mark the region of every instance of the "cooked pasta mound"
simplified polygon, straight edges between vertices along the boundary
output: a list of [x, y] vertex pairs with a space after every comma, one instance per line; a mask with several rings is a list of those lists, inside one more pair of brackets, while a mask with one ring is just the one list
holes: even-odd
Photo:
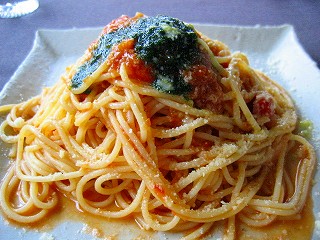
[[25, 224], [45, 220], [46, 215], [56, 207], [61, 196], [73, 199], [83, 211], [109, 219], [132, 217], [142, 228], [157, 231], [170, 231], [182, 233], [185, 239], [195, 239], [210, 233], [216, 222], [224, 222], [226, 229], [224, 233], [226, 239], [233, 239], [237, 237], [239, 222], [254, 228], [266, 226], [280, 218], [297, 218], [304, 206], [309, 192], [315, 161], [315, 152], [307, 140], [295, 133], [297, 119], [295, 107], [285, 90], [262, 73], [251, 68], [247, 58], [243, 53], [230, 51], [226, 45], [219, 41], [210, 39], [198, 31], [191, 25], [174, 18], [163, 16], [149, 17], [139, 13], [135, 17], [122, 16], [105, 27], [98, 39], [91, 44], [83, 55], [74, 65], [67, 67], [65, 73], [54, 86], [44, 88], [41, 94], [21, 103], [0, 107], [2, 112], [10, 111], [1, 126], [0, 134], [3, 141], [12, 145], [11, 162], [8, 171], [1, 184], [0, 202], [3, 213], [10, 219]]

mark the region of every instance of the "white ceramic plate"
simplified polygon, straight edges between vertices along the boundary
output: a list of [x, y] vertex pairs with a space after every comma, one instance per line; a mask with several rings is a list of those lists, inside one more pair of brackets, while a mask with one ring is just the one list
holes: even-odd
[[[265, 27], [257, 26], [251, 27], [223, 26], [195, 24], [196, 28], [211, 38], [220, 40], [228, 45], [232, 51], [242, 51], [247, 55], [252, 66], [264, 72], [290, 92], [295, 102], [302, 119], [310, 119], [314, 125], [312, 144], [316, 147], [318, 159], [320, 159], [319, 147], [320, 143], [320, 93], [320, 72], [316, 65], [305, 52], [298, 41], [292, 26], [287, 25], [272, 27]], [[48, 86], [57, 81], [67, 65], [71, 64], [82, 55], [87, 46], [100, 34], [101, 28], [92, 29], [52, 30], [41, 30], [37, 32], [33, 48], [30, 53], [0, 93], [0, 105], [20, 102], [40, 93], [43, 86]], [[83, 233], [84, 223], [70, 221], [61, 223], [54, 229], [47, 232], [29, 231], [23, 228], [12, 227], [3, 217], [0, 221], [0, 239], [93, 239], [92, 235]], [[320, 172], [316, 171], [312, 194], [314, 203], [314, 213], [316, 220], [316, 227], [313, 236], [314, 240], [320, 238], [320, 184], [318, 180], [320, 176]], [[2, 157], [0, 164], [0, 177], [4, 176], [7, 163], [6, 157]], [[0, 156], [5, 156], [8, 150], [7, 146], [0, 142]], [[123, 224], [121, 232], [125, 232], [130, 235], [130, 232], [126, 232], [126, 228]], [[158, 234], [157, 238], [166, 238], [169, 236]]]

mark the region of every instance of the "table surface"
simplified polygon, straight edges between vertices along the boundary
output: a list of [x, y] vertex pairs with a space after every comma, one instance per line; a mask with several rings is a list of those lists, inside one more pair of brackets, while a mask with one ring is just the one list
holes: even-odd
[[65, 29], [103, 26], [123, 14], [132, 16], [137, 12], [142, 12], [147, 15], [151, 16], [159, 14], [163, 14], [178, 18], [186, 22], [250, 26], [259, 25], [276, 25], [289, 24], [293, 25], [300, 43], [313, 60], [320, 66], [320, 0], [293, 0], [289, 1], [273, 0], [231, 0], [227, 1], [219, 0], [163, 0], [159, 1], [143, 0], [138, 1], [130, 0], [40, 0], [40, 7], [32, 14], [18, 18], [12, 19], [0, 19], [0, 90], [10, 78], [32, 48], [35, 32], [39, 29]]

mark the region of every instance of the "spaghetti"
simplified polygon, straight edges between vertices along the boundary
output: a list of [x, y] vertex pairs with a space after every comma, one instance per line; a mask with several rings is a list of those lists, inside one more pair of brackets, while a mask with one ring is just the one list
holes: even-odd
[[[179, 26], [165, 20], [165, 25], [153, 24], [163, 29], [168, 40], [177, 41], [183, 33], [195, 34], [194, 48], [200, 52], [191, 51], [188, 65], [182, 64], [179, 69], [172, 69], [170, 64], [158, 66], [161, 62], [153, 63], [137, 54], [138, 37], [126, 29], [142, 29], [143, 34], [152, 28], [148, 22], [151, 18], [138, 14], [132, 18], [123, 16], [109, 24], [77, 63], [67, 68], [66, 72], [54, 86], [45, 88], [40, 95], [19, 104], [0, 107], [2, 112], [10, 110], [0, 129], [1, 140], [12, 145], [11, 157], [15, 158], [1, 184], [0, 202], [2, 210], [8, 218], [21, 223], [30, 223], [42, 220], [59, 202], [57, 191], [77, 202], [81, 209], [90, 213], [108, 218], [124, 218], [131, 215], [143, 228], [158, 231], [175, 231], [184, 233], [184, 239], [194, 239], [208, 234], [216, 221], [226, 221], [225, 237], [230, 240], [236, 238], [240, 221], [252, 227], [265, 226], [283, 217], [294, 218], [301, 212], [307, 198], [315, 162], [315, 153], [311, 145], [302, 137], [293, 133], [297, 119], [294, 105], [285, 91], [263, 74], [251, 68], [245, 55], [241, 53], [231, 53], [223, 43], [208, 38], [191, 27], [181, 33]], [[111, 34], [114, 42], [110, 49], [101, 49], [102, 44]], [[114, 39], [122, 30], [129, 38]], [[171, 71], [166, 75], [162, 70]], [[159, 58], [154, 54], [151, 59]]]

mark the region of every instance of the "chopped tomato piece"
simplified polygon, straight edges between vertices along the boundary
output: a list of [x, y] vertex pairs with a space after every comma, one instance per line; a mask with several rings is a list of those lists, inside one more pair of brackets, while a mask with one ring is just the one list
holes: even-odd
[[131, 19], [130, 17], [126, 15], [123, 15], [116, 19], [115, 19], [110, 23], [106, 26], [104, 28], [102, 32], [102, 34], [107, 34], [116, 30], [121, 27], [123, 27], [128, 25], [131, 23], [130, 19]]
[[125, 15], [123, 15], [118, 18], [113, 20], [106, 26], [104, 28], [102, 32], [102, 35], [105, 34], [115, 31], [120, 28], [129, 26], [131, 24], [137, 20], [138, 19], [144, 16], [145, 15], [141, 13], [137, 13], [134, 17], [130, 18], [129, 16]]
[[191, 95], [191, 99], [195, 102], [196, 107], [203, 109], [208, 109], [216, 113], [221, 113], [222, 109], [222, 100], [223, 92], [221, 87], [218, 81], [218, 75], [210, 67], [200, 64], [202, 65], [195, 65], [193, 66], [185, 72], [185, 79], [192, 87]]
[[263, 116], [272, 117], [275, 113], [275, 105], [274, 101], [272, 97], [269, 93], [265, 92], [263, 92], [258, 94], [257, 94], [253, 103], [253, 113], [259, 116]]

